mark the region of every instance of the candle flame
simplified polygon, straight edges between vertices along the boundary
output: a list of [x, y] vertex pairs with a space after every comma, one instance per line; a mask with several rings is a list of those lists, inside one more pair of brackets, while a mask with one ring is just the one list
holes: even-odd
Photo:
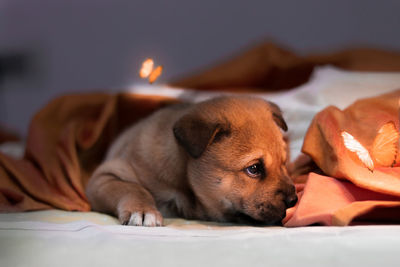
[[158, 67], [154, 68], [154, 63], [153, 59], [149, 58], [147, 58], [142, 64], [142, 66], [139, 72], [139, 76], [144, 79], [147, 78], [150, 84], [154, 83], [162, 73], [163, 69], [163, 66], [156, 66]]
[[157, 66], [151, 73], [148, 78], [150, 84], [151, 84], [156, 81], [158, 77], [162, 74], [163, 66]]
[[154, 63], [153, 59], [149, 58], [147, 58], [142, 64], [142, 66], [140, 70], [139, 74], [141, 78], [147, 78], [151, 73], [153, 71]]

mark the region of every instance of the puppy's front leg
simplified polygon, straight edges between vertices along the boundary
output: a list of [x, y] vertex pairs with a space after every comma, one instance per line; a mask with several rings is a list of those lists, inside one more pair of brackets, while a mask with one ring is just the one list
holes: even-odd
[[[161, 213], [157, 210], [155, 202], [150, 192], [136, 182], [125, 181], [120, 175], [126, 175], [127, 171], [116, 167], [115, 161], [113, 165], [108, 162], [99, 167], [89, 181], [86, 188], [86, 193], [93, 210], [106, 213], [110, 213], [116, 215], [121, 223], [125, 225], [146, 226], [161, 226], [163, 219]], [[121, 163], [118, 162], [119, 167], [121, 167]], [[110, 168], [112, 165], [114, 168]]]

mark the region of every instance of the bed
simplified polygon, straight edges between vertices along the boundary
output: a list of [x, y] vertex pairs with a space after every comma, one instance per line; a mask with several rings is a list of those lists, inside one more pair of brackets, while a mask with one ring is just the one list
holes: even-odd
[[110, 266], [131, 265], [144, 266], [284, 266], [356, 266], [398, 266], [400, 238], [400, 227], [396, 225], [374, 226], [328, 227], [321, 226], [292, 228], [274, 227], [256, 227], [236, 226], [176, 219], [167, 219], [165, 227], [152, 228], [140, 227], [126, 227], [119, 225], [115, 218], [105, 215], [92, 212], [87, 213], [68, 212], [55, 210], [0, 215], [0, 260], [1, 266]]
[[[0, 213], [0, 266], [110, 266], [126, 265], [149, 266], [244, 266], [293, 266], [398, 266], [400, 258], [400, 226], [396, 224], [357, 225], [342, 227], [309, 226], [305, 227], [254, 227], [242, 225], [195, 221], [173, 218], [166, 219], [164, 227], [151, 228], [121, 226], [115, 217], [94, 212], [78, 212], [50, 209], [50, 210], [10, 213]], [[358, 99], [390, 92], [400, 87], [400, 73], [358, 72], [340, 70], [330, 66], [315, 68], [310, 81], [289, 91], [256, 94], [278, 104], [282, 109], [289, 128], [290, 147], [292, 160], [299, 156], [304, 138], [311, 121], [318, 112], [330, 105], [335, 105], [341, 109], [346, 107]], [[130, 93], [146, 95], [159, 95], [194, 101], [198, 101], [227, 92], [205, 92], [165, 86], [143, 85], [136, 85], [128, 89]], [[20, 143], [7, 143], [0, 147], [1, 151], [16, 158], [21, 157], [24, 145]]]

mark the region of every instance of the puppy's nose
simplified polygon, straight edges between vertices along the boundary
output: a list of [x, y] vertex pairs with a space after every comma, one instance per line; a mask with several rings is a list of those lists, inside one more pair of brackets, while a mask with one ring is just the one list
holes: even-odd
[[295, 194], [293, 195], [292, 195], [286, 198], [285, 201], [287, 208], [291, 208], [291, 207], [295, 206], [298, 200], [297, 195]]

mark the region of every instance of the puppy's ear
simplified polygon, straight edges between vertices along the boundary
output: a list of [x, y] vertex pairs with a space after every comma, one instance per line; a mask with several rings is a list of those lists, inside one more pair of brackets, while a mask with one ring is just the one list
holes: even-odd
[[267, 101], [271, 109], [272, 114], [275, 122], [280, 128], [286, 132], [288, 129], [287, 125], [283, 117], [281, 109], [280, 110], [279, 106], [272, 102], [268, 101]]
[[224, 124], [208, 122], [198, 116], [191, 114], [185, 115], [176, 122], [173, 127], [173, 132], [175, 137], [180, 145], [194, 158], [199, 158], [201, 155], [210, 144], [217, 141], [224, 135], [229, 135], [229, 126]]

